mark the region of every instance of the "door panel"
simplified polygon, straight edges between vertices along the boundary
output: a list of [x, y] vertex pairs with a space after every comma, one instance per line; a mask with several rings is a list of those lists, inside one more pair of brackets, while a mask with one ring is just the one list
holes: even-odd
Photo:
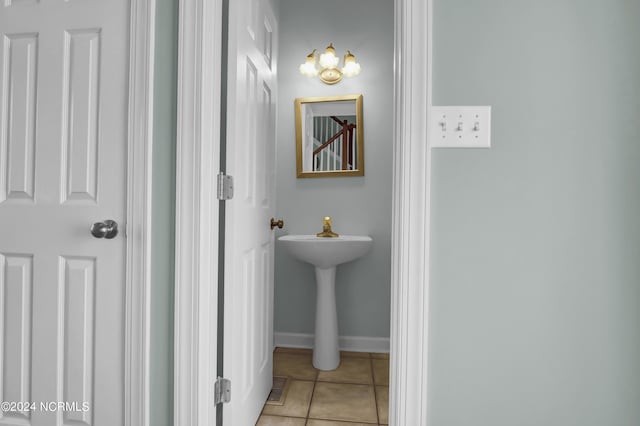
[[[58, 360], [57, 370], [62, 379], [62, 394], [65, 401], [93, 401], [93, 377], [94, 366], [93, 345], [94, 340], [95, 270], [95, 258], [79, 257], [60, 257], [60, 264], [61, 275], [59, 285], [58, 329], [57, 334], [62, 344], [62, 355]], [[77, 421], [88, 425], [92, 416], [91, 406], [85, 411], [65, 413], [64, 419]]]
[[3, 63], [6, 71], [3, 80], [3, 91], [6, 95], [3, 100], [2, 111], [2, 121], [3, 125], [1, 161], [0, 166], [0, 201], [11, 200], [33, 200], [34, 192], [35, 150], [35, 123], [37, 34], [5, 35], [3, 42], [4, 46]]
[[235, 177], [236, 197], [228, 202], [226, 208], [225, 253], [225, 305], [224, 360], [225, 376], [232, 381], [232, 396], [230, 404], [224, 408], [224, 423], [241, 426], [255, 424], [272, 385], [273, 315], [273, 278], [274, 234], [270, 227], [270, 219], [275, 216], [275, 109], [276, 77], [273, 65], [276, 59], [277, 24], [270, 2], [265, 0], [240, 0], [230, 2], [229, 62], [227, 148], [227, 173]]
[[[0, 0], [0, 370], [1, 374], [0, 401], [35, 402], [33, 411], [0, 413], [0, 425], [69, 425], [114, 426], [124, 424], [124, 333], [126, 165], [128, 102], [129, 1], [69, 0]], [[113, 240], [96, 239], [89, 232], [90, 224], [112, 218], [121, 225], [121, 233]], [[47, 408], [40, 405], [58, 402], [74, 404], [72, 409]]]
[[62, 202], [87, 201], [96, 203], [97, 185], [98, 112], [99, 81], [100, 33], [96, 28], [87, 30], [64, 31], [64, 55], [62, 129], [63, 144], [62, 161]]
[[[28, 400], [31, 388], [30, 384], [31, 370], [30, 360], [31, 352], [31, 294], [33, 285], [32, 274], [33, 260], [32, 256], [16, 255], [0, 256], [0, 296], [4, 314], [0, 319], [0, 323], [5, 331], [0, 337], [1, 356], [4, 360], [1, 388], [2, 401], [21, 401]], [[29, 414], [24, 411], [11, 414], [16, 418], [24, 418]]]

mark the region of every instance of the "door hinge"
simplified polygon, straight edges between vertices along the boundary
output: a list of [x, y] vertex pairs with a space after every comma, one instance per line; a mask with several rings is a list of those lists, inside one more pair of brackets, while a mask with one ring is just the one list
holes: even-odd
[[222, 403], [229, 403], [231, 399], [231, 381], [222, 377], [218, 377], [215, 382], [214, 389], [214, 402], [216, 405]]
[[227, 175], [221, 172], [221, 173], [217, 175], [217, 196], [218, 200], [228, 200], [233, 198], [233, 178], [231, 175]]

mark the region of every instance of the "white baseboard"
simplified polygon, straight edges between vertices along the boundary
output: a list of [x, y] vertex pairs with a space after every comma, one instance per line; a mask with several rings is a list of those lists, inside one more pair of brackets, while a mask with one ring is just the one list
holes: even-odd
[[[361, 352], [389, 353], [390, 345], [390, 338], [373, 337], [351, 336], [340, 336], [338, 345], [340, 350], [346, 351]], [[313, 348], [314, 344], [314, 334], [274, 332], [274, 343], [276, 347], [309, 348]]]

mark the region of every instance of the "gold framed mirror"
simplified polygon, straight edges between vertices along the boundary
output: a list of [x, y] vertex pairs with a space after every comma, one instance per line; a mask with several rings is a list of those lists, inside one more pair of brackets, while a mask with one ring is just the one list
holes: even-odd
[[363, 96], [361, 94], [325, 97], [295, 98], [296, 146], [296, 169], [298, 178], [364, 176]]

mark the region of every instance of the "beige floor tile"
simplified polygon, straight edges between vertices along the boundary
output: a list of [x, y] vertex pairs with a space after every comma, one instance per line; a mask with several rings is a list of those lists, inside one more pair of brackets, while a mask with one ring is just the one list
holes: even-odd
[[388, 415], [389, 393], [389, 388], [386, 386], [376, 386], [376, 394], [378, 414], [379, 422], [384, 425], [388, 424]]
[[265, 405], [263, 411], [263, 415], [275, 415], [295, 417], [306, 417], [307, 415], [314, 387], [314, 383], [305, 381], [292, 380], [290, 386], [285, 402], [282, 406], [272, 405]]
[[380, 385], [389, 386], [389, 360], [383, 359], [372, 359], [374, 379], [376, 385]]
[[255, 426], [305, 426], [306, 419], [302, 418], [283, 417], [277, 416], [262, 415], [258, 420]]
[[343, 357], [337, 370], [327, 371], [319, 371], [317, 380], [324, 382], [346, 383], [365, 384], [372, 384], [373, 382], [370, 360], [369, 358], [357, 358]]
[[365, 352], [344, 351], [341, 351], [340, 354], [341, 358], [346, 357], [365, 358], [370, 358], [370, 357], [369, 353]]
[[373, 386], [369, 385], [328, 383], [317, 382], [314, 392], [309, 414], [309, 418], [328, 420], [347, 421], [369, 423], [377, 423], [377, 416], [375, 399]]
[[368, 426], [375, 425], [378, 423], [363, 423], [345, 422], [325, 420], [309, 419], [306, 425], [309, 426]]
[[389, 353], [370, 353], [371, 358], [382, 359], [389, 359]]
[[291, 348], [277, 347], [274, 352], [277, 353], [286, 353], [304, 355], [312, 355], [312, 349], [304, 348]]
[[312, 358], [310, 354], [281, 353], [277, 352], [274, 355], [274, 369], [273, 376], [286, 376], [295, 379], [315, 381], [318, 371], [312, 366]]

